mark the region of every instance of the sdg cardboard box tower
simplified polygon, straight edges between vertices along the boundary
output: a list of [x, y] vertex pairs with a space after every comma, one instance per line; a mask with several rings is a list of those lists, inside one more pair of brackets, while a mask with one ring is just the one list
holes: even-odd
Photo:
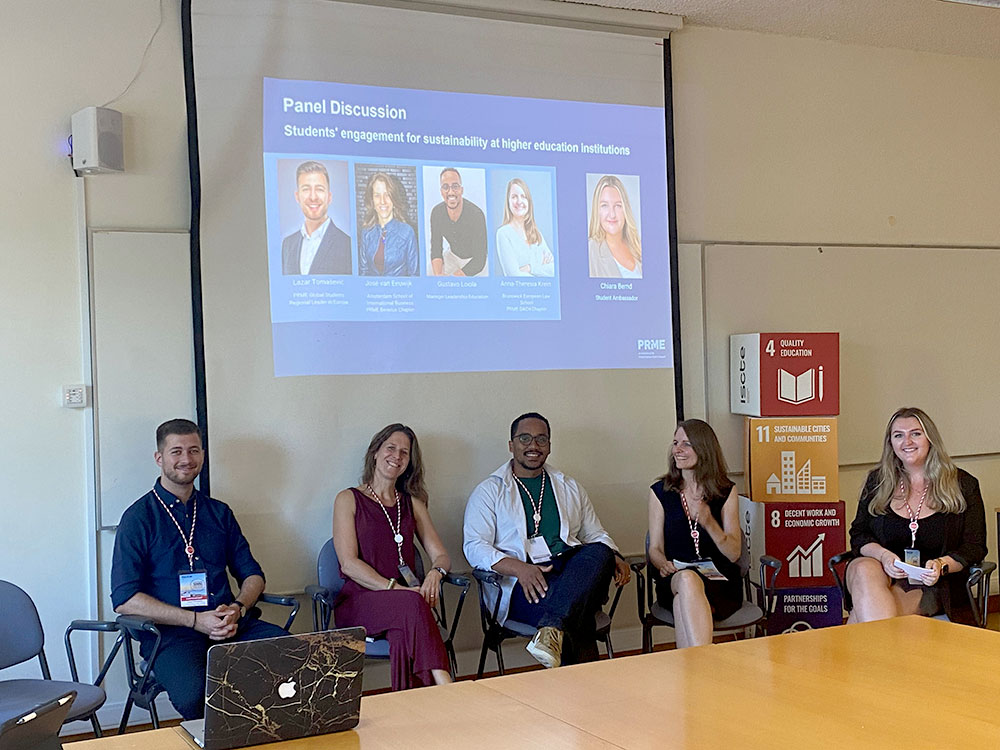
[[757, 333], [730, 335], [731, 399], [731, 413], [753, 416], [834, 416], [839, 414], [839, 333]]
[[839, 333], [754, 333], [731, 335], [731, 412], [744, 416], [744, 463], [746, 495], [740, 497], [740, 519], [746, 545], [753, 561], [765, 553], [779, 559], [783, 565], [774, 583], [778, 590], [768, 622], [769, 632], [791, 632], [839, 624], [842, 620], [842, 596], [827, 565], [830, 558], [846, 549], [844, 503], [840, 501], [837, 420], [839, 409]]

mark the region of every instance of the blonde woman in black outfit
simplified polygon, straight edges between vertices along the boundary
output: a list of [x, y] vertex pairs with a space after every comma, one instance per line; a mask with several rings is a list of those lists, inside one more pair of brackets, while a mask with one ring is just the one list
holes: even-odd
[[[955, 575], [986, 557], [985, 513], [978, 480], [951, 462], [934, 422], [920, 409], [910, 407], [898, 409], [887, 422], [880, 465], [871, 471], [861, 492], [857, 513], [850, 529], [851, 548], [861, 556], [850, 562], [845, 579], [854, 604], [848, 622], [862, 622], [909, 614], [934, 615], [944, 611], [952, 620], [970, 621], [963, 576]], [[908, 580], [908, 575], [895, 564], [902, 560], [928, 569], [915, 583]]]

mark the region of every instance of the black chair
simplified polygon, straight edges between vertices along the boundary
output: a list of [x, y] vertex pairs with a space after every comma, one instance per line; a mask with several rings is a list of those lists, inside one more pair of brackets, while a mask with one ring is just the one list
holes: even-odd
[[[317, 560], [317, 585], [308, 585], [304, 592], [311, 598], [313, 611], [313, 627], [316, 632], [336, 627], [333, 621], [333, 606], [345, 583], [340, 567], [333, 541], [329, 539], [322, 547]], [[450, 627], [445, 597], [445, 589], [443, 584], [439, 592], [437, 605], [432, 608], [439, 626], [448, 657], [452, 678], [457, 677], [457, 661], [453, 643], [462, 609], [471, 582], [467, 577], [450, 574], [441, 581], [457, 588], [458, 597]], [[374, 637], [366, 640], [366, 657], [374, 659], [389, 659], [389, 643], [384, 637]], [[424, 576], [425, 566], [422, 552], [418, 545], [415, 558], [416, 576], [422, 580]]]
[[[990, 579], [997, 566], [994, 562], [984, 561], [969, 567], [965, 586], [971, 607], [975, 625], [981, 628], [986, 628], [988, 615], [987, 606]], [[838, 586], [841, 590], [845, 608], [849, 613], [853, 608], [853, 602], [847, 587], [844, 572], [850, 561], [861, 555], [852, 549], [829, 558], [828, 567], [833, 574]], [[938, 615], [939, 618], [947, 619], [945, 615]]]
[[[498, 620], [502, 592], [501, 585], [504, 576], [492, 570], [476, 569], [472, 571], [477, 582], [479, 597], [481, 624], [484, 636], [477, 672], [477, 679], [481, 679], [483, 675], [488, 651], [495, 653], [499, 675], [505, 675], [505, 669], [503, 661], [502, 646], [504, 641], [513, 638], [532, 638], [537, 631], [537, 627], [508, 618], [502, 625]], [[610, 632], [613, 619], [624, 586], [618, 586], [609, 609], [606, 613], [603, 609], [595, 614], [595, 630], [598, 640], [603, 641], [609, 658], [615, 658]], [[493, 597], [493, 604], [488, 603]]]
[[[120, 633], [118, 640], [124, 645], [126, 675], [129, 690], [119, 727], [118, 734], [124, 733], [133, 705], [148, 711], [154, 730], [159, 728], [159, 719], [155, 703], [157, 696], [165, 690], [155, 677], [155, 661], [159, 651], [161, 634], [155, 623], [151, 620], [136, 615], [121, 615], [113, 624]], [[284, 596], [262, 593], [257, 602], [286, 607], [290, 610], [283, 629], [289, 632], [300, 608], [298, 600], [292, 596]], [[155, 640], [146, 660], [140, 660], [136, 654], [141, 634], [147, 634]], [[256, 605], [247, 612], [247, 617], [260, 617], [260, 609]], [[111, 653], [109, 660], [115, 656]]]
[[[744, 600], [739, 610], [723, 620], [715, 620], [713, 624], [713, 637], [721, 635], [752, 636], [759, 625], [766, 633], [767, 615], [772, 611], [775, 594], [774, 584], [782, 565], [781, 561], [769, 554], [760, 557], [759, 579], [757, 584], [752, 583], [749, 576], [751, 562], [749, 550], [741, 535], [742, 552], [738, 562], [744, 586]], [[646, 542], [646, 560], [632, 566], [637, 578], [637, 602], [639, 619], [642, 626], [642, 651], [649, 654], [653, 649], [652, 629], [657, 626], [674, 627], [673, 611], [656, 603], [655, 590], [655, 581], [661, 576], [650, 562], [648, 556], [649, 537], [647, 533]]]
[[[29, 595], [15, 584], [0, 579], [0, 670], [38, 657], [43, 679], [15, 679], [0, 681], [0, 721], [23, 713], [36, 706], [47, 703], [73, 691], [77, 694], [65, 721], [89, 720], [97, 737], [103, 736], [95, 713], [105, 704], [106, 694], [101, 685], [117, 649], [106, 660], [94, 684], [79, 682], [71, 650], [67, 650], [73, 681], [52, 680], [44, 649], [44, 634], [38, 613]], [[101, 632], [115, 632], [114, 623], [89, 623], [85, 621], [75, 621], [65, 635], [68, 644], [70, 633], [75, 630], [89, 630]]]

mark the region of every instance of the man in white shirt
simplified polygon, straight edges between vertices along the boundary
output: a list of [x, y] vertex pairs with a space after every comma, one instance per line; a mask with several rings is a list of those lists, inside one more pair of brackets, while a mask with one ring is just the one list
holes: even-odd
[[297, 187], [295, 197], [304, 217], [303, 225], [299, 230], [284, 238], [282, 245], [282, 275], [305, 275], [309, 274], [342, 275], [353, 273], [350, 237], [338, 228], [327, 215], [332, 196], [328, 170], [324, 165], [316, 161], [307, 161], [299, 165], [296, 172]]
[[551, 450], [549, 422], [541, 415], [532, 411], [513, 420], [509, 448], [513, 457], [474, 489], [468, 501], [464, 521], [464, 555], [474, 567], [502, 574], [499, 614], [501, 624], [509, 619], [539, 628], [526, 650], [546, 668], [597, 659], [594, 617], [608, 597], [608, 587], [613, 574], [618, 586], [628, 583], [630, 571], [612, 539], [603, 528], [584, 489], [575, 480], [544, 464]]

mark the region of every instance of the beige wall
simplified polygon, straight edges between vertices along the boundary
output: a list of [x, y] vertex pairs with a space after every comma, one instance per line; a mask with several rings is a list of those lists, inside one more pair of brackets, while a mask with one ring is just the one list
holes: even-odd
[[[1000, 231], [996, 175], [1000, 173], [1000, 63], [690, 27], [674, 36], [678, 219], [681, 241], [996, 246]], [[133, 75], [158, 14], [155, 0], [43, 1], [5, 5], [6, 41], [0, 48], [7, 116], [0, 121], [5, 163], [0, 214], [4, 274], [0, 274], [0, 381], [6, 385], [0, 453], [4, 521], [0, 529], [0, 575], [30, 589], [41, 611], [57, 673], [65, 673], [57, 643], [68, 620], [91, 612], [86, 471], [88, 413], [58, 408], [59, 386], [84, 380], [80, 273], [72, 175], [63, 148], [72, 111], [115, 97]], [[189, 219], [179, 25], [175, 6], [167, 2], [167, 16], [137, 83], [115, 106], [125, 114], [127, 174], [87, 178], [90, 226], [147, 229], [184, 229]], [[982, 478], [986, 498], [1000, 483], [1000, 461], [991, 456], [962, 462]], [[865, 467], [846, 467], [841, 482], [846, 498], [854, 497]], [[612, 508], [604, 510], [610, 528], [620, 523]], [[630, 591], [622, 613], [635, 618]], [[701, 382], [688, 382], [688, 392], [703, 390]], [[746, 329], [753, 329], [753, 306], [749, 306]], [[475, 630], [474, 607], [465, 623]], [[712, 382], [727, 375], [708, 372]]]
[[[741, 328], [721, 334], [775, 329], [775, 313], [784, 309], [781, 300], [753, 295], [754, 279], [746, 279], [745, 292], [726, 299], [707, 299], [701, 294], [703, 245], [716, 242], [752, 244], [809, 244], [802, 252], [815, 252], [816, 245], [1000, 248], [1000, 137], [1000, 62], [689, 26], [672, 36], [678, 231], [683, 246], [681, 303], [685, 345], [685, 391], [691, 417], [724, 412], [719, 403], [728, 394], [728, 370], [703, 366], [705, 362], [727, 362], [726, 337], [705, 327], [713, 306], [740, 307]], [[841, 405], [869, 403], [851, 388], [872, 387], [906, 396], [905, 378], [921, 378], [919, 366], [902, 372], [878, 358], [880, 336], [906, 335], [932, 358], [935, 344], [921, 339], [920, 316], [934, 313], [934, 285], [948, 284], [948, 268], [943, 266], [925, 277], [918, 288], [893, 289], [893, 277], [884, 278], [886, 304], [914, 306], [912, 327], [884, 332], [875, 317], [861, 340], [842, 343], [841, 350], [865, 351], [876, 365], [863, 383], [841, 380]], [[980, 478], [987, 509], [991, 557], [996, 557], [995, 491], [1000, 487], [1000, 444], [995, 435], [986, 455], [961, 456], [957, 462]], [[840, 486], [849, 519], [854, 517], [858, 492], [870, 463], [842, 466]], [[961, 388], [940, 394], [941, 406], [956, 398], [983, 399], [981, 384], [962, 380], [959, 362], [932, 363], [947, 368]], [[853, 444], [846, 452], [874, 462], [880, 435], [865, 436], [866, 451]], [[984, 316], [977, 340], [991, 342], [992, 323]], [[851, 308], [851, 288], [844, 288], [843, 308]], [[886, 418], [899, 403], [881, 405]], [[722, 423], [719, 433], [736, 431], [732, 423]], [[796, 319], [789, 319], [782, 330], [795, 330]], [[921, 403], [934, 416], [936, 403]], [[743, 418], [726, 414], [719, 419], [737, 421]], [[963, 435], [951, 435], [951, 442], [961, 444]], [[842, 410], [841, 423], [853, 416]]]
[[[0, 201], [0, 310], [0, 379], [5, 391], [0, 413], [0, 462], [2, 521], [0, 525], [0, 577], [18, 583], [34, 597], [46, 631], [49, 661], [56, 676], [68, 675], [61, 643], [62, 632], [71, 619], [92, 616], [96, 598], [91, 581], [93, 533], [89, 531], [87, 424], [91, 411], [59, 408], [61, 385], [89, 381], [84, 358], [81, 268], [76, 221], [74, 176], [66, 156], [71, 114], [84, 106], [99, 105], [120, 94], [134, 74], [159, 16], [157, 0], [41, 1], [30, 3], [4, 3], [0, 66], [5, 71], [0, 88], [5, 107], [0, 129], [4, 163]], [[126, 174], [86, 178], [90, 226], [185, 230], [189, 221], [182, 68], [178, 11], [168, 2], [163, 26], [151, 48], [144, 71], [128, 93], [113, 105], [125, 114]], [[37, 662], [14, 669], [22, 675], [37, 676]], [[157, 388], [156, 378], [148, 377], [148, 387]], [[136, 377], [147, 377], [138, 367]]]
[[860, 244], [864, 245], [997, 246], [1000, 236], [1000, 212], [996, 211], [1000, 152], [997, 124], [1000, 111], [1000, 61], [854, 46], [825, 41], [691, 27], [673, 35], [674, 87], [678, 221], [682, 241]]

